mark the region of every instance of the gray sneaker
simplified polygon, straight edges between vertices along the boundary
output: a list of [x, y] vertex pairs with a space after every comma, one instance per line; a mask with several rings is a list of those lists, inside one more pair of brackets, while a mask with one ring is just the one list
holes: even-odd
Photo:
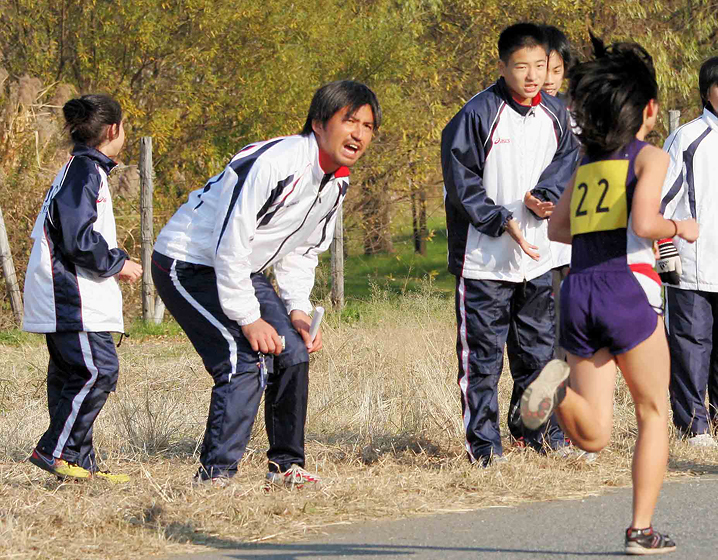
[[701, 433], [703, 434], [698, 434], [687, 439], [688, 444], [693, 447], [698, 447], [713, 448], [718, 447], [718, 444], [709, 433]]
[[193, 476], [191, 485], [194, 487], [209, 487], [222, 488], [226, 487], [230, 484], [232, 479], [226, 476], [218, 476], [210, 478], [203, 478], [199, 471]]
[[595, 461], [597, 457], [597, 453], [585, 451], [573, 445], [569, 445], [555, 450], [556, 455], [564, 459], [582, 461], [586, 463], [591, 463]]

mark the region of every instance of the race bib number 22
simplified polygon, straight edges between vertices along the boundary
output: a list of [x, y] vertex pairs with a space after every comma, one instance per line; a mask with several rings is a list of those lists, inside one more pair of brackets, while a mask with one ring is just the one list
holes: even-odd
[[626, 191], [626, 182], [629, 164], [629, 160], [604, 160], [580, 166], [578, 170], [571, 199], [570, 207], [571, 235], [627, 228], [628, 214]]

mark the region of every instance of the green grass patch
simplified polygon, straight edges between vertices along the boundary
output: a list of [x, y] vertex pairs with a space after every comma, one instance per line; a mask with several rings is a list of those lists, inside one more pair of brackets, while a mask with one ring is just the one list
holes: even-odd
[[33, 345], [43, 344], [45, 341], [44, 335], [26, 332], [19, 329], [8, 330], [0, 331], [0, 344], [12, 346], [20, 346], [28, 344]]
[[[352, 307], [352, 301], [368, 301], [377, 289], [398, 296], [426, 291], [426, 283], [430, 284], [433, 291], [448, 297], [453, 297], [455, 286], [455, 278], [447, 271], [447, 234], [443, 216], [429, 219], [429, 238], [426, 243], [427, 255], [415, 254], [410, 224], [401, 228], [393, 237], [394, 252], [389, 254], [364, 255], [360, 249], [351, 250], [344, 263], [345, 297], [348, 307]], [[321, 258], [321, 277], [326, 285], [320, 291], [327, 291], [331, 289], [330, 255], [327, 251]]]
[[149, 337], [176, 336], [183, 336], [184, 332], [174, 319], [167, 313], [162, 323], [156, 324], [153, 322], [146, 322], [141, 319], [134, 320], [129, 326], [126, 333], [133, 339], [142, 340]]

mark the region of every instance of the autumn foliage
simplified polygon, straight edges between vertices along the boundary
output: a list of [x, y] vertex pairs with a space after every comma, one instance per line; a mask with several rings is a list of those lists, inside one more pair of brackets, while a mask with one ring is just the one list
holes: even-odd
[[[299, 131], [315, 88], [328, 81], [347, 77], [365, 82], [378, 93], [386, 118], [374, 144], [355, 171], [346, 216], [348, 234], [361, 238], [366, 251], [391, 250], [391, 219], [404, 205], [442, 195], [438, 148], [441, 128], [467, 99], [497, 79], [496, 39], [502, 27], [523, 19], [556, 25], [565, 30], [580, 56], [587, 52], [588, 28], [608, 40], [637, 40], [655, 56], [663, 109], [681, 109], [683, 122], [698, 115], [697, 70], [702, 60], [716, 53], [718, 17], [710, 2], [694, 0], [619, 1], [527, 0], [373, 0], [349, 3], [333, 0], [222, 2], [215, 0], [0, 0], [0, 202], [10, 234], [14, 260], [21, 280], [29, 252], [29, 232], [43, 194], [68, 151], [62, 137], [59, 109], [65, 100], [76, 93], [105, 92], [117, 97], [126, 112], [127, 141], [122, 168], [115, 181], [129, 188], [119, 191], [117, 210], [121, 241], [135, 256], [139, 251], [138, 201], [132, 187], [141, 136], [153, 136], [156, 183], [155, 218], [158, 229], [191, 191], [220, 169], [231, 155], [248, 142]], [[0, 328], [7, 326], [8, 300], [0, 300]], [[666, 117], [654, 137], [658, 143], [666, 133]]]

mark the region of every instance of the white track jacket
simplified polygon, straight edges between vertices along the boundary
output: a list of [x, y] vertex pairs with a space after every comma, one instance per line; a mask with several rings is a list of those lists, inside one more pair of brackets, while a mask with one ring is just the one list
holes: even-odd
[[101, 332], [123, 332], [122, 295], [115, 275], [121, 270], [128, 255], [117, 247], [115, 222], [111, 197], [107, 181], [107, 174], [116, 164], [106, 156], [93, 148], [78, 144], [74, 148], [70, 159], [55, 177], [37, 218], [31, 236], [34, 241], [25, 278], [23, 330], [44, 333], [76, 331]]
[[670, 164], [663, 187], [662, 209], [665, 217], [678, 220], [693, 218], [699, 222], [700, 236], [692, 245], [679, 237], [673, 239], [679, 252], [683, 271], [678, 288], [714, 292], [718, 292], [718, 262], [715, 255], [718, 244], [718, 186], [715, 181], [718, 176], [718, 117], [706, 108], [702, 115], [678, 128], [665, 142], [664, 149], [670, 156]]
[[310, 314], [312, 308], [309, 298], [313, 286], [319, 254], [328, 248], [333, 238], [337, 212], [346, 194], [349, 183], [349, 168], [342, 167], [332, 174], [326, 174], [319, 164], [319, 149], [313, 133], [308, 136], [288, 136], [249, 145], [236, 154], [224, 170], [209, 180], [204, 187], [191, 193], [188, 200], [174, 215], [158, 236], [154, 249], [165, 256], [181, 261], [214, 267], [216, 275], [220, 302], [226, 315], [240, 325], [250, 324], [260, 318], [260, 307], [249, 276], [273, 266], [281, 298], [289, 311], [296, 309]]
[[[543, 201], [557, 202], [572, 174], [577, 162], [578, 144], [570, 129], [568, 113], [562, 101], [549, 95], [537, 95], [531, 107], [522, 106], [513, 100], [502, 78], [492, 86], [474, 96], [455, 116], [442, 131], [441, 153], [445, 192], [449, 253], [448, 266], [451, 273], [465, 278], [520, 282], [534, 279], [560, 263], [555, 262], [547, 234], [547, 220], [538, 218], [524, 205], [523, 198], [528, 191]], [[503, 228], [510, 217], [516, 218], [526, 240], [538, 248], [541, 259], [537, 262], [528, 257]]]

